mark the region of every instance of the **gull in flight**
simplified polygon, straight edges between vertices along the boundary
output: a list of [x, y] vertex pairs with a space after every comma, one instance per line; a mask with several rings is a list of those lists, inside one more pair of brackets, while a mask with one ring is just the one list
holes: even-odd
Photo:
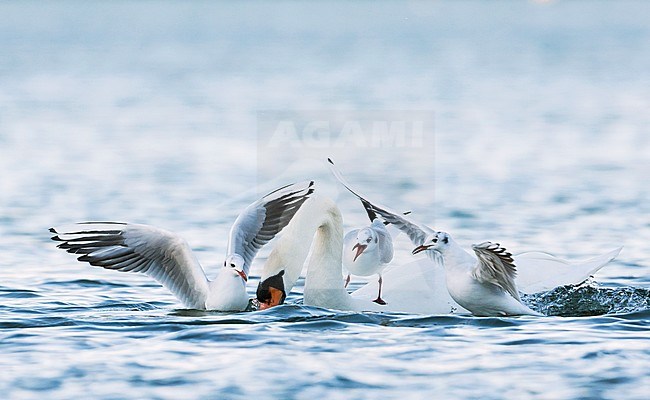
[[245, 288], [251, 264], [260, 248], [276, 236], [291, 220], [296, 213], [313, 192], [313, 180], [285, 186], [270, 193], [248, 206], [238, 217], [231, 228], [228, 240], [226, 257], [220, 272], [214, 280], [208, 280], [204, 271], [186, 241], [174, 233], [146, 225], [115, 222], [88, 222], [76, 224], [65, 230], [50, 229], [54, 241], [61, 242], [57, 247], [79, 256], [78, 260], [91, 265], [124, 272], [140, 272], [153, 278], [175, 295], [186, 307], [194, 309], [228, 311], [244, 311], [248, 306], [249, 300]]
[[425, 239], [424, 243], [413, 250], [413, 255], [423, 251], [431, 254], [431, 258], [442, 257], [446, 275], [446, 284], [450, 295], [457, 303], [476, 316], [543, 315], [522, 304], [515, 282], [516, 269], [512, 255], [497, 243], [485, 242], [471, 246], [476, 256], [474, 257], [464, 250], [446, 232], [437, 232]]

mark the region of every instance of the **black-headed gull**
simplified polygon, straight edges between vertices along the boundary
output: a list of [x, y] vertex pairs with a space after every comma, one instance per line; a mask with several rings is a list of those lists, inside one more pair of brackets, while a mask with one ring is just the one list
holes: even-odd
[[[343, 230], [340, 212], [332, 200], [319, 196], [313, 196], [308, 199], [285, 229], [268, 258], [263, 268], [257, 292], [257, 298], [262, 309], [282, 304], [300, 276], [303, 268], [307, 267], [304, 290], [304, 304], [340, 310], [359, 311], [392, 311], [427, 314], [463, 313], [467, 311], [450, 296], [446, 286], [444, 269], [440, 262], [434, 262], [427, 258], [418, 259], [387, 271], [383, 294], [389, 304], [382, 306], [372, 301], [377, 292], [376, 281], [371, 282], [351, 294], [346, 291], [341, 277], [342, 271]], [[569, 285], [577, 279], [573, 271], [577, 271], [583, 281], [591, 272], [599, 269], [618, 254], [618, 249], [611, 252], [584, 262], [570, 263], [542, 253], [528, 253], [535, 256], [527, 260], [527, 268], [537, 270], [538, 281], [528, 281], [536, 288], [549, 282]]]
[[378, 291], [377, 298], [372, 301], [384, 306], [386, 303], [381, 297], [382, 285], [383, 281], [382, 276], [383, 271], [393, 258], [393, 248], [392, 239], [384, 224], [378, 219], [374, 219], [370, 225], [360, 229], [355, 229], [347, 233], [344, 238], [343, 249], [343, 265], [348, 272], [346, 279], [345, 287], [350, 281], [351, 275], [364, 276], [378, 275]]
[[476, 316], [543, 315], [522, 304], [515, 282], [516, 269], [512, 255], [498, 244], [487, 242], [471, 246], [477, 256], [474, 257], [464, 250], [446, 232], [437, 232], [425, 239], [424, 243], [413, 250], [413, 255], [423, 251], [432, 254], [433, 258], [441, 255], [446, 274], [446, 284], [450, 295], [457, 303]]
[[76, 224], [68, 230], [49, 229], [54, 235], [51, 239], [62, 243], [57, 246], [72, 254], [80, 254], [78, 260], [92, 265], [124, 272], [141, 272], [153, 278], [173, 293], [186, 307], [196, 309], [228, 311], [243, 311], [248, 307], [248, 299], [245, 286], [251, 264], [258, 251], [286, 226], [313, 192], [313, 181], [284, 186], [270, 193], [247, 207], [237, 218], [230, 231], [225, 259], [223, 267], [215, 279], [210, 281], [185, 240], [173, 233], [152, 226], [114, 222], [93, 222]]
[[[342, 258], [344, 267], [348, 272], [345, 282], [345, 288], [349, 284], [351, 275], [366, 276], [378, 275], [378, 296], [373, 301], [381, 305], [387, 305], [381, 296], [383, 279], [382, 272], [393, 259], [393, 243], [392, 238], [384, 223], [378, 219], [375, 213], [362, 201], [371, 223], [367, 226], [349, 231], [344, 237]], [[328, 158], [331, 172], [343, 186], [352, 191], [343, 176], [336, 168], [332, 160]]]
[[[449, 312], [463, 312], [462, 308], [451, 298], [447, 290], [444, 290], [446, 275], [438, 257], [431, 252], [427, 252], [430, 259], [418, 260], [400, 267], [387, 270], [383, 275], [385, 282], [383, 286], [384, 298], [389, 302], [391, 310], [399, 311], [432, 313]], [[518, 271], [516, 282], [518, 289], [525, 293], [532, 293], [550, 289], [563, 285], [578, 284], [584, 281], [617, 256], [623, 247], [619, 247], [607, 253], [582, 261], [567, 261], [543, 252], [525, 252], [514, 255], [513, 259]], [[420, 246], [429, 238], [435, 235], [436, 231], [426, 225], [413, 221], [411, 217], [394, 211], [387, 207], [371, 201], [357, 191], [346, 185], [349, 191], [359, 198], [366, 208], [406, 234], [414, 246]], [[353, 293], [354, 298], [370, 299], [377, 290], [373, 281]]]

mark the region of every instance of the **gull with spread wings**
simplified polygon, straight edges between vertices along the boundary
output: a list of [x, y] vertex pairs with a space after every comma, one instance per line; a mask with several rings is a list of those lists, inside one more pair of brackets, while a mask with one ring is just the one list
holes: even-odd
[[51, 228], [52, 240], [61, 242], [57, 247], [79, 256], [78, 260], [91, 265], [124, 272], [138, 272], [150, 276], [170, 291], [188, 308], [205, 310], [242, 311], [247, 308], [249, 300], [245, 288], [251, 264], [259, 249], [276, 236], [291, 220], [296, 213], [313, 192], [314, 181], [309, 181], [285, 186], [274, 191], [248, 206], [237, 218], [230, 231], [225, 260], [219, 273], [214, 280], [207, 279], [204, 271], [186, 241], [172, 232], [146, 225], [115, 222], [89, 222], [76, 224], [65, 230]]

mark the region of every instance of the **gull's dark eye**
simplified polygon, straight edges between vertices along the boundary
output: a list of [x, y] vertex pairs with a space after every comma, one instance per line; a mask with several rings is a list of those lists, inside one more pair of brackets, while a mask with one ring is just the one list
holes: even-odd
[[433, 243], [437, 243], [438, 239], [437, 238], [433, 238], [432, 241]]
[[234, 263], [232, 263], [231, 262], [230, 267], [235, 268], [236, 267]]
[[372, 242], [371, 241], [371, 238], [369, 238], [365, 241], [368, 243]]

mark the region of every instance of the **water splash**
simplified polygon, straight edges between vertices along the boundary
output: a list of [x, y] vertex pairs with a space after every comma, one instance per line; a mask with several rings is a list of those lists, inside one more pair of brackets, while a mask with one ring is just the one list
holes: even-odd
[[546, 292], [525, 296], [524, 301], [532, 308], [550, 316], [591, 316], [607, 314], [618, 314], [636, 312], [650, 309], [650, 288], [626, 287], [613, 288], [601, 287], [592, 278], [580, 284], [561, 286]]

